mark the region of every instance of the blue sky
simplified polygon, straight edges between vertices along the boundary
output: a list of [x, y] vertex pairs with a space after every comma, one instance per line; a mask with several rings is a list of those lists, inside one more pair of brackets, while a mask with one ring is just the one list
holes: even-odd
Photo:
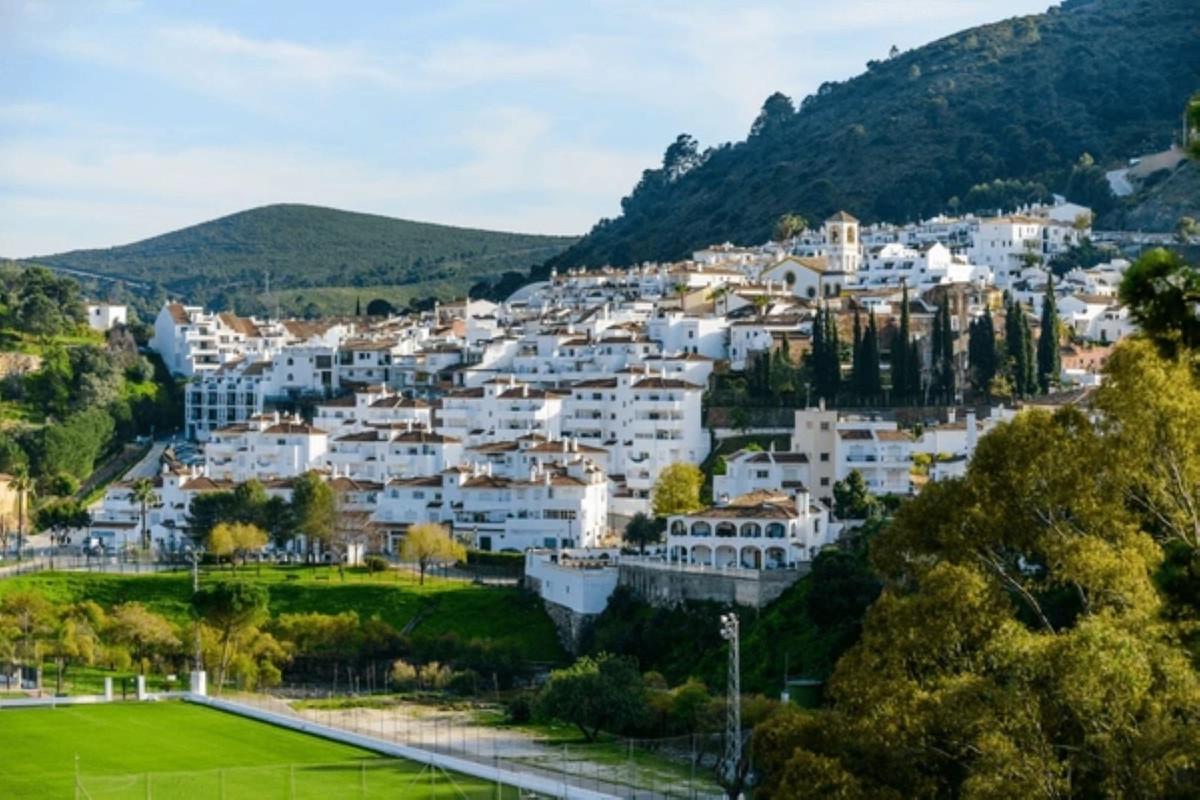
[[778, 89], [799, 100], [824, 81], [850, 78], [894, 44], [905, 50], [972, 25], [1045, 9], [1050, 0], [798, 0], [611, 2], [184, 2], [0, 0], [0, 255], [13, 257], [120, 244], [260, 204], [302, 202], [453, 224], [548, 233], [584, 233], [599, 217], [618, 213], [620, 199], [679, 132], [692, 133], [705, 145], [743, 138], [765, 96]]

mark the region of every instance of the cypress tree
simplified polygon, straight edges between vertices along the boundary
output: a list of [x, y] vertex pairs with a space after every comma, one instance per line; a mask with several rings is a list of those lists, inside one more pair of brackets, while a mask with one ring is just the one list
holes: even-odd
[[893, 342], [891, 360], [893, 401], [898, 404], [908, 400], [912, 391], [910, 380], [911, 368], [909, 364], [911, 354], [909, 350], [910, 334], [909, 306], [907, 284], [903, 288], [899, 328]]
[[861, 361], [863, 369], [863, 379], [861, 385], [862, 394], [869, 398], [877, 398], [881, 393], [880, 356], [877, 327], [874, 312], [870, 311], [868, 318], [868, 322], [861, 349]]
[[1022, 327], [1021, 320], [1023, 313], [1018, 304], [1011, 299], [1006, 301], [1005, 338], [1005, 347], [1007, 363], [1011, 373], [1010, 377], [1014, 393], [1019, 397], [1025, 395], [1027, 390], [1025, 379], [1026, 372], [1024, 363], [1025, 349], [1022, 339]]
[[994, 325], [989, 309], [985, 308], [983, 316], [971, 322], [969, 333], [969, 366], [972, 383], [976, 391], [986, 393], [996, 373], [997, 357]]
[[356, 301], [355, 314], [356, 317], [362, 315], [361, 298], [356, 297]]
[[863, 389], [862, 337], [859, 312], [857, 306], [854, 311], [853, 326], [851, 392], [861, 398]]
[[942, 341], [944, 337], [942, 309], [946, 304], [943, 298], [934, 316], [931, 334], [931, 386], [935, 394], [939, 394], [942, 389], [942, 366], [941, 362], [942, 346]]
[[953, 333], [948, 294], [943, 301], [942, 307], [939, 311], [942, 318], [941, 331], [940, 352], [937, 354], [941, 361], [941, 389], [946, 398], [947, 402], [953, 402], [955, 395], [955, 367], [953, 347]]
[[825, 371], [823, 360], [825, 351], [824, 344], [824, 322], [821, 308], [819, 305], [813, 315], [811, 337], [811, 347], [808, 359], [810, 378], [815, 392], [818, 397], [824, 397], [824, 379]]
[[840, 388], [841, 373], [840, 368], [840, 347], [836, 314], [831, 313], [826, 305], [823, 317], [827, 327], [825, 339], [827, 376], [826, 380], [828, 392], [827, 398], [831, 403], [835, 402]]
[[922, 382], [922, 362], [919, 341], [916, 337], [912, 337], [906, 350], [906, 367], [908, 374], [906, 382], [909, 387], [909, 395], [915, 402], [919, 403], [923, 401]]
[[1059, 318], [1057, 313], [1055, 296], [1053, 288], [1053, 276], [1051, 275], [1048, 279], [1041, 317], [1041, 329], [1037, 347], [1037, 372], [1038, 386], [1043, 394], [1048, 393], [1052, 384], [1058, 381], [1061, 369], [1061, 360], [1058, 333]]
[[1023, 351], [1022, 365], [1024, 372], [1023, 382], [1027, 393], [1031, 395], [1037, 391], [1038, 384], [1036, 350], [1028, 320], [1028, 316], [1022, 310], [1020, 314], [1021, 340]]

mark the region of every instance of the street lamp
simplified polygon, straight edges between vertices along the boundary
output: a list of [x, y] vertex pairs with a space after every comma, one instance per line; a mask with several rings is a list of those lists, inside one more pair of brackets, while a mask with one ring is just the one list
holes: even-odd
[[726, 708], [726, 735], [724, 763], [724, 776], [728, 785], [732, 786], [736, 783], [742, 752], [740, 694], [740, 656], [739, 639], [740, 623], [736, 613], [731, 612], [720, 616], [721, 625], [720, 634], [729, 644]]

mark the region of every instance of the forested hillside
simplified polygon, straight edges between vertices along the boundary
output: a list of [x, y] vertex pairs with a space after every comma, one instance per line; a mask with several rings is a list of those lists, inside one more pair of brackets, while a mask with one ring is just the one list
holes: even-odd
[[263, 290], [268, 271], [273, 290], [331, 286], [404, 286], [428, 283], [463, 287], [510, 270], [524, 270], [560, 252], [575, 240], [571, 238], [466, 229], [303, 205], [272, 205], [242, 212], [127, 245], [105, 249], [82, 250], [30, 259], [38, 263], [152, 284], [196, 302], [214, 302], [220, 306]]
[[719, 241], [758, 242], [768, 239], [773, 222], [784, 212], [797, 212], [814, 221], [842, 208], [865, 220], [901, 221], [993, 202], [995, 191], [976, 188], [1002, 178], [1008, 199], [1034, 198], [1056, 190], [1105, 212], [1114, 202], [1103, 179], [1104, 168], [1139, 154], [1166, 147], [1177, 134], [1186, 100], [1200, 85], [1200, 3], [1175, 0], [1069, 0], [1045, 13], [981, 26], [870, 64], [866, 72], [846, 82], [825, 84], [796, 106], [782, 93], [769, 98], [745, 141], [704, 150], [685, 134], [669, 147], [660, 168], [648, 170], [622, 205], [622, 216], [601, 222], [583, 239], [548, 265], [617, 264], [682, 257], [696, 247]]

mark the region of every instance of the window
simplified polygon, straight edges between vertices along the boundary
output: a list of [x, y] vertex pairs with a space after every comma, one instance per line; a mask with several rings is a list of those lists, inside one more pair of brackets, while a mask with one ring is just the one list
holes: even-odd
[[824, 452], [820, 454], [819, 460], [822, 462], [829, 462], [829, 452]]
[[831, 480], [827, 477], [822, 477], [820, 480], [820, 485], [824, 487], [829, 485], [830, 481]]

